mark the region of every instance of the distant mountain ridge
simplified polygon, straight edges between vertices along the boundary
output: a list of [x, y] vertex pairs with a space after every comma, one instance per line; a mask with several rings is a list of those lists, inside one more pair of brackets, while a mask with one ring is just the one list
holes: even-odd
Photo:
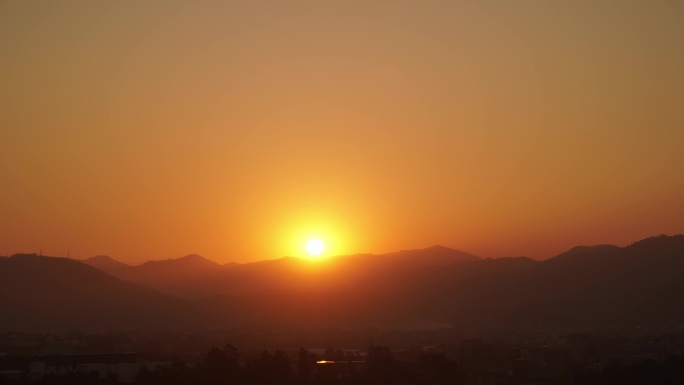
[[[310, 265], [311, 261], [290, 257], [273, 260], [267, 260], [244, 264], [232, 263], [221, 265], [194, 253], [180, 258], [145, 262], [136, 266], [127, 265], [116, 261], [110, 257], [100, 256], [87, 259], [83, 262], [124, 280], [130, 281], [174, 295], [195, 298], [216, 295], [255, 291], [264, 285], [278, 284], [278, 281], [290, 281], [285, 277], [279, 277], [279, 270], [293, 270], [300, 271], [299, 265]], [[346, 269], [353, 264], [363, 265], [367, 270], [388, 269], [403, 269], [434, 266], [441, 266], [464, 261], [475, 261], [481, 259], [468, 253], [442, 246], [433, 246], [425, 249], [406, 250], [388, 254], [366, 254], [332, 257], [328, 260], [322, 261], [322, 265], [334, 266], [339, 269]], [[281, 285], [290, 285], [295, 283], [280, 282]], [[255, 286], [248, 290], [247, 286]], [[292, 271], [288, 274], [298, 274]], [[275, 270], [274, 274], [267, 273]]]
[[115, 275], [114, 272], [119, 272], [119, 271], [132, 268], [133, 266], [123, 263], [105, 255], [99, 255], [81, 261], [88, 265], [109, 273]]
[[585, 255], [596, 254], [615, 251], [620, 250], [620, 246], [604, 244], [606, 245], [584, 246], [576, 246], [569, 250], [551, 258], [552, 259], [560, 259], [567, 258], [579, 255]]
[[198, 326], [192, 316], [191, 305], [173, 297], [162, 294], [151, 289], [120, 280], [95, 268], [71, 259], [39, 256], [34, 254], [17, 254], [10, 257], [0, 257], [0, 306], [2, 313], [0, 320], [0, 331], [25, 330], [49, 331], [82, 329], [87, 330], [127, 328], [156, 328], [162, 325], [175, 328]]
[[[355, 255], [313, 263], [293, 257], [253, 263], [220, 265], [196, 256], [130, 266], [102, 257], [91, 258], [87, 262], [116, 269], [148, 284], [128, 282], [75, 260], [27, 255], [0, 258], [0, 331], [23, 330], [142, 328], [166, 329], [231, 327], [245, 325], [316, 327], [322, 326], [359, 327], [382, 325], [401, 327], [447, 322], [457, 327], [581, 327], [618, 324], [668, 326], [684, 325], [684, 235], [650, 237], [625, 247], [609, 246], [577, 247], [548, 260], [538, 261], [527, 258], [478, 259], [439, 247], [379, 255]], [[159, 292], [177, 290], [183, 298]], [[160, 291], [149, 288], [158, 285]]]

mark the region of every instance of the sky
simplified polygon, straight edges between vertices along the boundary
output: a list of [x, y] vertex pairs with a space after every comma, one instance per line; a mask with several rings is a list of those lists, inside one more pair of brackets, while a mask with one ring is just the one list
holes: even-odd
[[163, 1], [26, 1], [0, 2], [0, 255], [27, 252], [82, 258], [105, 254], [130, 264], [197, 253], [218, 262], [245, 262], [303, 254], [306, 240], [315, 236], [325, 241], [327, 254], [381, 253], [441, 244], [485, 257], [527, 256], [544, 260], [573, 246], [609, 243], [625, 245], [650, 235], [684, 233], [684, 2], [676, 0], [502, 1], [367, 0], [363, 1]]

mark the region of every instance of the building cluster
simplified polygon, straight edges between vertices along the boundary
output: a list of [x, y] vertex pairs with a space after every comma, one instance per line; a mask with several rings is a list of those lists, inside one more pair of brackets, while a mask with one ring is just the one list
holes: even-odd
[[58, 354], [28, 357], [4, 357], [0, 358], [1, 367], [0, 372], [0, 377], [7, 381], [25, 381], [30, 383], [39, 381], [48, 376], [63, 376], [71, 374], [84, 374], [93, 375], [100, 379], [111, 377], [125, 384], [135, 382], [140, 365], [137, 360], [135, 353], [108, 353], [104, 354]]
[[[85, 374], [101, 379], [111, 379], [123, 384], [134, 383], [144, 374], [149, 375], [167, 367], [190, 376], [205, 373], [224, 373], [220, 365], [234, 365], [224, 372], [249, 376], [271, 370], [276, 376], [291, 376], [298, 379], [317, 379], [331, 384], [358, 379], [369, 379], [381, 382], [386, 379], [398, 384], [413, 377], [415, 383], [440, 383], [446, 379], [450, 383], [477, 385], [498, 385], [601, 383], [602, 378], [613, 381], [620, 376], [638, 376], [661, 371], [664, 379], [684, 373], [684, 329], [646, 330], [636, 329], [623, 330], [561, 331], [516, 331], [456, 332], [452, 330], [421, 332], [390, 332], [384, 335], [374, 334], [382, 344], [370, 342], [364, 347], [351, 347], [349, 341], [331, 341], [327, 348], [298, 348], [286, 346], [272, 355], [264, 351], [272, 345], [250, 351], [231, 348], [214, 349], [214, 361], [208, 359], [213, 339], [220, 338], [214, 346], [222, 345], [224, 337], [171, 333], [126, 332], [63, 335], [0, 333], [0, 382], [39, 382], [46, 377]], [[283, 343], [284, 339], [274, 336], [272, 340]]]

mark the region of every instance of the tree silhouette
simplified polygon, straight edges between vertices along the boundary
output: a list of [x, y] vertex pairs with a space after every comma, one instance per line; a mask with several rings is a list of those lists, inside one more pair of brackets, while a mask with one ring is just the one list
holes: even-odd
[[450, 360], [442, 353], [421, 353], [416, 363], [417, 374], [420, 379], [421, 384], [439, 385], [454, 384], [463, 384], [467, 383], [467, 376], [461, 367], [455, 362]]
[[289, 359], [283, 350], [277, 350], [272, 354], [265, 349], [260, 355], [259, 358], [248, 365], [248, 375], [252, 383], [260, 385], [281, 384], [289, 384], [293, 383], [292, 371]]
[[313, 374], [315, 367], [317, 358], [316, 355], [301, 347], [298, 353], [298, 376], [301, 381], [299, 382], [308, 382], [311, 378]]
[[218, 384], [223, 384], [227, 381], [237, 381], [242, 378], [243, 370], [240, 361], [239, 353], [236, 348], [229, 344], [222, 349], [212, 347], [205, 358], [204, 362], [196, 369], [197, 376], [201, 383], [209, 385]]
[[405, 384], [410, 383], [411, 378], [409, 371], [398, 361], [394, 358], [393, 354], [389, 348], [384, 346], [369, 346], [368, 353], [366, 375], [371, 384]]

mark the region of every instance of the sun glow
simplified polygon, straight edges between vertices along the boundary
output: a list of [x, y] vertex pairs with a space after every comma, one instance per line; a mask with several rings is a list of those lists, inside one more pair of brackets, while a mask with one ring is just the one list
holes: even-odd
[[306, 243], [305, 248], [310, 257], [313, 258], [319, 257], [324, 250], [325, 248], [324, 242], [317, 238], [309, 239]]
[[279, 233], [275, 233], [271, 237], [280, 243], [282, 251], [276, 252], [278, 254], [307, 259], [311, 261], [319, 261], [348, 253], [359, 248], [352, 233], [342, 221], [342, 214], [330, 214], [331, 219], [327, 217], [293, 213], [294, 220], [284, 221], [278, 224]]

